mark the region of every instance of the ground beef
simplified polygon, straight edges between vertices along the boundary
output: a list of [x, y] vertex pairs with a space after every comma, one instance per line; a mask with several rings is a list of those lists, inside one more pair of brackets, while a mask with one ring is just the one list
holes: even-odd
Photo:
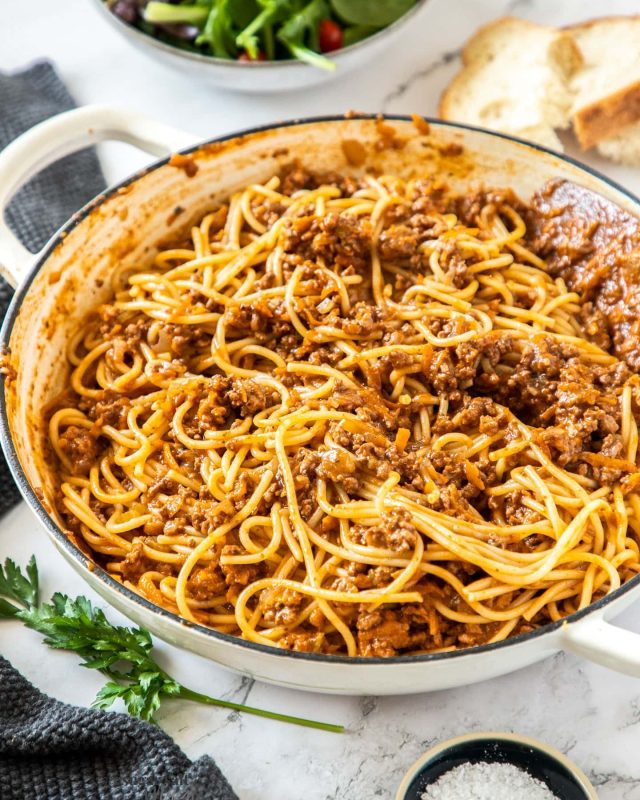
[[313, 253], [327, 263], [332, 264], [333, 268], [346, 268], [352, 266], [358, 271], [368, 267], [371, 245], [371, 230], [369, 220], [352, 215], [330, 213], [326, 215], [318, 225], [319, 231], [315, 234], [312, 244]]
[[426, 238], [426, 232], [422, 235], [418, 232], [407, 225], [401, 224], [393, 224], [382, 231], [379, 241], [380, 253], [381, 258], [388, 260], [406, 260], [411, 258], [416, 252], [422, 239]]
[[610, 390], [613, 385], [621, 386], [629, 375], [623, 366], [589, 366], [581, 361], [575, 348], [562, 344], [556, 344], [547, 336], [541, 335], [525, 345], [520, 360], [507, 380], [498, 385], [495, 395], [501, 403], [509, 408], [528, 424], [541, 429], [538, 437], [552, 449], [561, 467], [573, 463], [582, 451], [597, 449], [596, 442], [609, 434], [617, 433], [620, 423], [619, 399]]
[[207, 388], [205, 396], [199, 401], [193, 421], [198, 433], [202, 435], [208, 430], [217, 430], [224, 427], [230, 415], [230, 401], [229, 394], [232, 384], [230, 379], [219, 376], [214, 376], [214, 382]]
[[361, 654], [365, 656], [382, 657], [390, 657], [405, 651], [413, 651], [426, 648], [430, 638], [428, 627], [425, 620], [421, 625], [418, 620], [411, 619], [411, 613], [404, 609], [381, 609], [373, 611], [366, 607], [362, 607], [356, 622], [358, 647]]
[[570, 289], [580, 292], [584, 305], [582, 316], [585, 330], [599, 344], [624, 359], [635, 370], [640, 369], [640, 227], [638, 220], [610, 201], [589, 190], [566, 181], [556, 180], [549, 183], [534, 196], [531, 207], [526, 216], [534, 250], [546, 259], [552, 273], [563, 277]]
[[505, 496], [490, 497], [488, 501], [489, 508], [493, 511], [497, 512], [507, 525], [521, 525], [533, 523], [540, 519], [539, 514], [532, 509], [523, 504], [526, 495], [522, 490], [517, 489]]
[[304, 632], [289, 633], [282, 637], [279, 641], [280, 646], [286, 649], [300, 652], [319, 653], [324, 651], [325, 637], [323, 633], [315, 632]]
[[500, 379], [493, 369], [514, 346], [510, 336], [496, 332], [459, 344], [452, 348], [446, 347], [426, 352], [422, 363], [422, 373], [428, 385], [436, 394], [443, 393], [454, 396], [454, 400], [461, 398], [460, 390], [467, 388], [472, 384], [477, 384], [480, 390], [489, 390], [499, 383]]
[[59, 437], [59, 447], [69, 461], [73, 474], [84, 475], [88, 473], [99, 457], [100, 449], [97, 439], [91, 429], [70, 424]]
[[599, 453], [583, 453], [582, 457], [587, 461], [594, 477], [602, 484], [607, 484], [611, 485], [626, 477], [630, 473], [637, 473], [636, 465], [627, 461], [622, 437], [618, 434], [610, 433], [604, 437]]
[[149, 571], [158, 572], [166, 574], [170, 574], [170, 570], [169, 565], [149, 558], [144, 554], [144, 539], [134, 539], [131, 548], [124, 559], [120, 562], [121, 572], [123, 579], [137, 585], [142, 575]]
[[275, 587], [263, 590], [260, 595], [260, 605], [264, 621], [271, 625], [290, 625], [296, 620], [300, 613], [304, 599], [303, 595], [292, 590]]
[[[250, 564], [227, 564], [221, 563], [220, 568], [225, 580], [227, 587], [227, 599], [231, 602], [235, 602], [238, 596], [245, 587], [254, 582], [264, 575], [265, 567], [264, 563]], [[226, 545], [222, 548], [221, 555], [241, 555], [245, 553], [244, 548], [236, 545]]]
[[209, 601], [217, 597], [225, 597], [228, 587], [225, 576], [217, 563], [212, 563], [195, 571], [189, 578], [187, 587], [188, 595], [199, 601]]
[[[640, 252], [634, 252], [618, 258], [614, 266], [600, 282], [595, 292], [595, 299], [591, 307], [594, 311], [586, 316], [585, 323], [587, 328], [596, 328], [595, 340], [607, 349], [613, 352], [620, 358], [624, 359], [631, 368], [636, 371], [640, 370]], [[598, 336], [598, 325], [603, 332]], [[610, 343], [604, 338], [605, 333]]]
[[78, 406], [90, 419], [100, 425], [109, 425], [118, 429], [126, 427], [126, 418], [131, 406], [129, 398], [115, 393], [109, 390], [103, 390], [93, 397], [83, 397], [79, 399]]
[[324, 186], [333, 186], [340, 189], [342, 195], [349, 198], [359, 189], [364, 188], [364, 183], [356, 177], [339, 173], [312, 171], [301, 167], [297, 162], [284, 167], [282, 171], [280, 192], [290, 195], [302, 189], [311, 190]]
[[341, 484], [348, 492], [350, 486], [353, 486], [354, 474], [356, 473], [357, 467], [355, 460], [350, 454], [342, 451], [330, 450], [325, 451], [321, 451], [316, 454], [317, 464], [315, 471], [316, 476], [326, 481], [331, 481]]
[[256, 335], [260, 341], [266, 341], [271, 338], [279, 338], [293, 332], [283, 301], [279, 299], [267, 299], [251, 304], [241, 304], [229, 307], [225, 313], [225, 318], [231, 330], [239, 336], [246, 334]]
[[433, 428], [434, 432], [438, 434], [454, 431], [472, 431], [477, 428], [483, 433], [492, 435], [504, 430], [509, 422], [504, 407], [498, 404], [491, 398], [483, 396], [475, 396], [465, 395], [458, 410], [450, 416], [439, 416], [434, 423]]
[[168, 346], [171, 354], [187, 362], [196, 355], [210, 347], [212, 337], [211, 333], [196, 325], [177, 325], [169, 323], [162, 325], [160, 332], [160, 341]]
[[401, 552], [409, 551], [414, 549], [418, 533], [411, 520], [411, 515], [405, 509], [392, 509], [391, 511], [383, 515], [380, 524], [368, 526], [362, 525], [354, 525], [352, 529], [352, 538], [358, 543], [366, 546]]
[[231, 406], [238, 409], [241, 417], [252, 416], [258, 412], [279, 403], [280, 399], [279, 393], [272, 388], [266, 385], [250, 379], [233, 379], [228, 396]]
[[390, 315], [385, 310], [364, 301], [357, 301], [350, 309], [349, 313], [341, 318], [338, 324], [345, 334], [351, 337], [372, 339], [373, 338], [381, 338], [383, 333], [388, 330]]
[[512, 189], [492, 188], [486, 188], [449, 199], [447, 209], [455, 214], [463, 224], [469, 227], [474, 227], [478, 224], [480, 214], [484, 209], [499, 216], [501, 207], [509, 206], [522, 216], [526, 215], [530, 209], [515, 195]]

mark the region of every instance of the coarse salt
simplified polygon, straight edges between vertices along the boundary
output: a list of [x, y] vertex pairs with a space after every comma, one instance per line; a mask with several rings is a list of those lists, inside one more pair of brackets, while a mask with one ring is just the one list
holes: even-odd
[[440, 776], [437, 781], [427, 787], [426, 791], [421, 796], [422, 800], [558, 800], [557, 796], [541, 781], [535, 778], [525, 771], [509, 763], [481, 762], [477, 763], [463, 763]]

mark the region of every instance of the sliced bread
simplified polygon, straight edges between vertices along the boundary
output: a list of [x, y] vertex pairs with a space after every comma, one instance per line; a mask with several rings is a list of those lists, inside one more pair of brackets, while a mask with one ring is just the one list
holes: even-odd
[[480, 126], [519, 136], [562, 151], [562, 146], [554, 130], [569, 127], [572, 96], [569, 84], [571, 77], [581, 64], [580, 52], [570, 34], [515, 18], [505, 17], [492, 22], [478, 30], [465, 46], [462, 53], [463, 67], [442, 95], [439, 108], [441, 118]]
[[599, 142], [596, 147], [599, 153], [612, 161], [631, 166], [640, 166], [640, 123], [635, 123], [621, 129], [618, 133]]
[[571, 84], [574, 100], [571, 113], [575, 132], [581, 146], [586, 149], [612, 136], [616, 136], [622, 129], [640, 120], [640, 16], [620, 16], [595, 19], [567, 28], [567, 32], [573, 36], [583, 56], [583, 65], [572, 75]]

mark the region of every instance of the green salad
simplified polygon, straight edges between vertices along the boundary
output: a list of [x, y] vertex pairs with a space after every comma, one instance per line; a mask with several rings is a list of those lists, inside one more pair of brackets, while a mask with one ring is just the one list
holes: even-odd
[[169, 3], [158, 0], [106, 0], [107, 6], [120, 19], [161, 40], [180, 48], [219, 58], [242, 61], [264, 61], [297, 59], [325, 69], [335, 69], [335, 63], [324, 55], [355, 43], [386, 27], [409, 11], [417, 0], [292, 0], [175, 0]]

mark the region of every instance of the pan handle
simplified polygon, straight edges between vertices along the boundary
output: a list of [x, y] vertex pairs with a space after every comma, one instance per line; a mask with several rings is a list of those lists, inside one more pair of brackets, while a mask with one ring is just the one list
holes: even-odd
[[628, 631], [605, 621], [601, 615], [589, 615], [584, 619], [574, 623], [566, 623], [561, 630], [562, 647], [566, 650], [606, 667], [633, 677], [640, 677], [640, 634]]
[[70, 153], [105, 140], [116, 140], [128, 143], [156, 157], [186, 148], [196, 143], [196, 137], [183, 131], [150, 119], [136, 112], [101, 106], [87, 106], [60, 114], [35, 126], [17, 138], [0, 153], [0, 274], [15, 287], [25, 275], [35, 257], [19, 241], [9, 229], [4, 216], [7, 205], [20, 187], [45, 167]]

